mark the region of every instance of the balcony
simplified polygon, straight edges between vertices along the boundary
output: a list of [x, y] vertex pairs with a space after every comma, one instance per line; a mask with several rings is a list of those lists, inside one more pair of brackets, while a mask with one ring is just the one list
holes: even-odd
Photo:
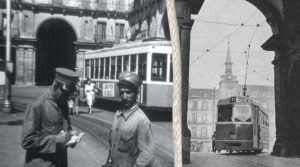
[[124, 39], [120, 37], [122, 36], [109, 35], [103, 34], [96, 34], [95, 33], [94, 38], [95, 43], [108, 43], [106, 42], [110, 43], [113, 42], [111, 43], [116, 43], [116, 44], [120, 43], [121, 39]]

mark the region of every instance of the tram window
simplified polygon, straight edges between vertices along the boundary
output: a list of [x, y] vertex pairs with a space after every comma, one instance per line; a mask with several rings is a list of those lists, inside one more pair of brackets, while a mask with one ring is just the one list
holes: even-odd
[[111, 57], [111, 68], [110, 79], [115, 79], [115, 63], [116, 57]]
[[101, 58], [100, 61], [100, 79], [103, 79], [104, 73], [104, 58]]
[[91, 77], [89, 76], [90, 72], [89, 74], [90, 66], [89, 59], [85, 60], [85, 77], [87, 78]]
[[152, 69], [151, 76], [151, 80], [156, 81], [166, 81], [166, 68], [167, 56], [164, 54], [153, 54], [152, 63]]
[[95, 78], [98, 79], [99, 77], [99, 59], [100, 58], [96, 59], [95, 66]]
[[117, 76], [116, 76], [118, 80], [119, 78], [119, 74], [121, 73], [122, 67], [122, 58], [123, 57], [119, 56], [117, 58]]
[[91, 78], [94, 78], [94, 59], [91, 59]]
[[123, 71], [129, 71], [129, 57], [127, 54], [125, 57], [124, 55], [123, 62]]
[[232, 122], [232, 107], [220, 107], [218, 110], [218, 122]]
[[145, 79], [146, 81], [146, 77], [147, 63], [147, 54], [139, 54], [138, 63], [138, 74], [144, 82]]
[[233, 107], [234, 121], [237, 122], [251, 122], [251, 106], [235, 106]]
[[105, 58], [105, 79], [109, 79], [109, 62], [110, 64], [109, 58]]
[[131, 55], [130, 66], [130, 70], [131, 72], [135, 72], [136, 70], [136, 55]]
[[173, 82], [173, 65], [172, 60], [172, 56], [171, 54], [170, 61], [170, 82]]

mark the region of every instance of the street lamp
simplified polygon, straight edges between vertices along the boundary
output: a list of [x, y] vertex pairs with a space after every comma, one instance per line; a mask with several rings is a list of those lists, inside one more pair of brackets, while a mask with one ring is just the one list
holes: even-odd
[[7, 12], [7, 22], [6, 41], [6, 60], [5, 64], [6, 80], [6, 86], [4, 100], [2, 110], [5, 113], [12, 113], [13, 106], [10, 100], [11, 92], [10, 77], [12, 73], [13, 70], [11, 60], [11, 0], [7, 0], [6, 2]]

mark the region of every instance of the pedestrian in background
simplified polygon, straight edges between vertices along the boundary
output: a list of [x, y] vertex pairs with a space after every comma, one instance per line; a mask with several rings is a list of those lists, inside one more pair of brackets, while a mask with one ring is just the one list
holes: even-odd
[[22, 147], [26, 150], [25, 165], [23, 166], [38, 167], [46, 166], [57, 167], [68, 167], [67, 154], [67, 147], [73, 147], [78, 143], [69, 140], [78, 134], [72, 130], [71, 123], [68, 114], [68, 108], [67, 99], [76, 89], [76, 85], [79, 75], [75, 72], [71, 70], [63, 68], [57, 68], [56, 71], [55, 79], [51, 87], [45, 91], [45, 93], [34, 102], [28, 105], [25, 113], [22, 136]]
[[[79, 79], [76, 85], [76, 91], [74, 93], [74, 107], [76, 115], [80, 114], [78, 113], [79, 111], [78, 112], [79, 104], [80, 95], [81, 83]], [[75, 71], [78, 72], [79, 68], [77, 67], [75, 67]]]
[[73, 114], [73, 110], [74, 100], [74, 95], [70, 95], [68, 99], [68, 104], [69, 114]]
[[85, 85], [85, 91], [86, 99], [88, 107], [88, 111], [91, 115], [92, 113], [92, 106], [95, 98], [95, 94], [94, 90], [95, 84], [91, 82], [90, 78], [87, 78]]
[[112, 165], [112, 167], [119, 167], [152, 166], [154, 159], [154, 142], [153, 135], [151, 127], [151, 123], [149, 119], [139, 107], [137, 103], [137, 99], [139, 90], [141, 83], [140, 79], [135, 73], [125, 72], [121, 72], [119, 78], [119, 83], [118, 83], [121, 100], [122, 107], [116, 113], [113, 120], [112, 127], [110, 134], [110, 154]]

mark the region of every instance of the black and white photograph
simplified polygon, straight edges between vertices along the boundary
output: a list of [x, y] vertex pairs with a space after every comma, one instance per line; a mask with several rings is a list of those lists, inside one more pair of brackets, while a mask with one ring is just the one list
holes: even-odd
[[0, 118], [0, 166], [7, 167], [29, 166], [82, 167], [129, 167], [138, 166], [171, 167], [175, 166], [174, 161], [173, 134], [172, 126], [173, 78], [172, 52], [166, 0], [0, 0], [0, 103], [1, 107]]
[[277, 0], [215, 0], [185, 1], [175, 0], [180, 39], [182, 66], [182, 90], [183, 95], [182, 104], [182, 159], [184, 167], [248, 167], [252, 166], [277, 167], [295, 167], [300, 165], [300, 144], [299, 136], [300, 132], [299, 77], [299, 3], [295, 1]]

